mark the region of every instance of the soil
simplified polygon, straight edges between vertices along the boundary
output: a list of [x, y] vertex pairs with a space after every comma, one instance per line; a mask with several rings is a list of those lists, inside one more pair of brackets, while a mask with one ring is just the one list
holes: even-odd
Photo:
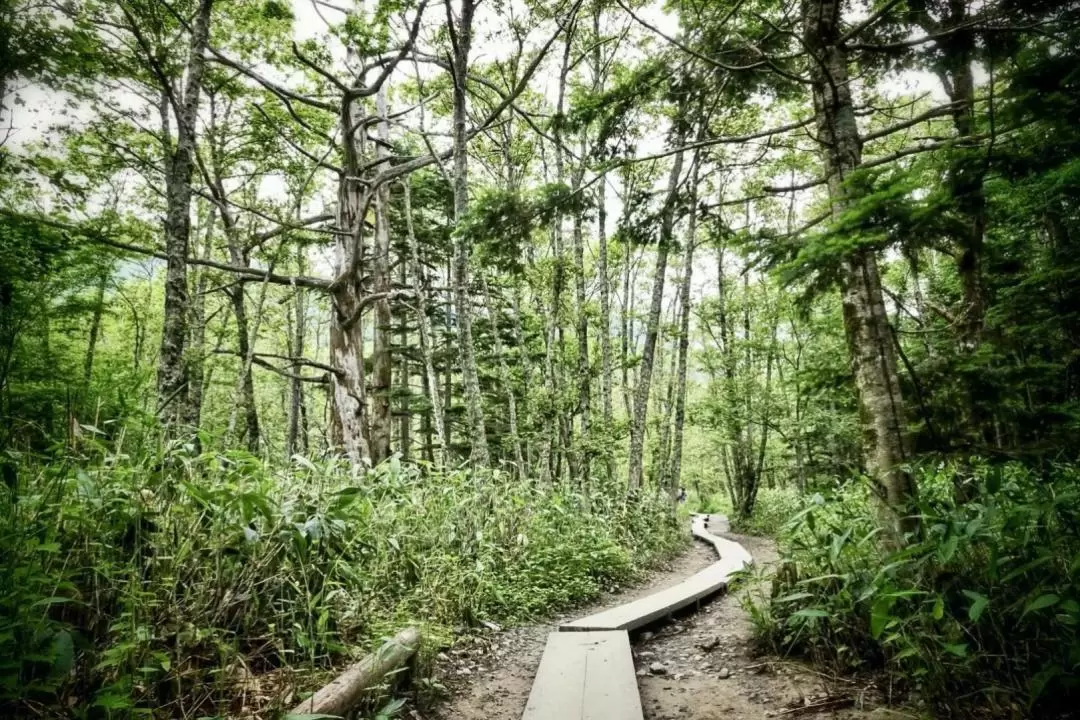
[[[874, 708], [882, 698], [873, 683], [827, 676], [802, 663], [760, 653], [755, 646], [750, 618], [741, 601], [746, 594], [761, 588], [752, 584], [731, 595], [722, 594], [670, 620], [631, 634], [644, 714], [647, 720], [739, 720], [798, 717], [837, 718], [844, 720], [901, 720], [915, 715]], [[496, 628], [463, 641], [440, 657], [439, 675], [450, 697], [423, 716], [432, 720], [520, 720], [548, 634], [557, 630], [560, 621], [576, 618], [644, 596], [674, 584], [716, 561], [712, 548], [697, 542], [639, 585], [610, 594], [594, 604], [546, 623], [504, 630]], [[758, 566], [769, 567], [777, 557], [771, 539], [726, 534], [746, 547]]]

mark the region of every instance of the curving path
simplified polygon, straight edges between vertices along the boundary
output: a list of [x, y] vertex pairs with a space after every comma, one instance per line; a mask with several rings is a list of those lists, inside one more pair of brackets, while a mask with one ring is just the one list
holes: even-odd
[[751, 557], [741, 545], [713, 534], [727, 531], [727, 519], [720, 515], [694, 515], [690, 526], [694, 537], [713, 546], [720, 558], [712, 565], [671, 587], [631, 602], [560, 625], [559, 632], [550, 632], [522, 720], [641, 720], [643, 715], [630, 646], [628, 631], [656, 621], [726, 588], [731, 575], [751, 562]]

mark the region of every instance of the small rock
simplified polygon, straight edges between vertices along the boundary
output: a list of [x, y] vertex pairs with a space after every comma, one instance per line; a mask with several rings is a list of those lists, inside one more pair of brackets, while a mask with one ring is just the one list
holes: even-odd
[[673, 677], [673, 679], [677, 681], [681, 680], [684, 676], [682, 673], [675, 673], [672, 677]]
[[481, 625], [494, 632], [499, 632], [502, 630], [501, 626], [496, 623], [485, 620], [481, 620]]
[[658, 662], [654, 662], [649, 666], [649, 670], [652, 674], [659, 675], [663, 675], [667, 673], [667, 668], [662, 663]]
[[638, 657], [643, 659], [654, 658], [656, 657], [656, 652], [652, 651], [645, 650], [638, 652]]
[[718, 677], [721, 679], [728, 679], [731, 675], [730, 668], [724, 667], [719, 670]]
[[470, 676], [472, 672], [468, 667], [458, 668], [457, 674], [463, 676]]
[[636, 675], [639, 677], [644, 677], [648, 675], [648, 671], [644, 669], [641, 669], [637, 671]]
[[646, 631], [641, 634], [640, 639], [643, 642], [647, 642], [655, 637], [655, 633], [650, 631]]

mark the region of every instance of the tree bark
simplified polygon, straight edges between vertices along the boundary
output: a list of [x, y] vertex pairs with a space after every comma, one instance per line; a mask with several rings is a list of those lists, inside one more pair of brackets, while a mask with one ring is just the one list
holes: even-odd
[[87, 349], [84, 360], [83, 375], [83, 382], [84, 390], [88, 390], [91, 380], [97, 343], [99, 338], [105, 303], [105, 293], [111, 273], [109, 268], [102, 270], [97, 284], [90, 327], [88, 332]]
[[[290, 379], [290, 395], [286, 444], [286, 460], [290, 459], [295, 454], [307, 450], [306, 430], [304, 426], [305, 400], [302, 380], [297, 376]], [[290, 348], [290, 355], [295, 358], [304, 358], [306, 329], [306, 291], [298, 287], [295, 292], [294, 305], [294, 318]], [[303, 274], [305, 261], [303, 248], [296, 248], [297, 273]]]
[[[454, 292], [457, 315], [459, 351], [462, 378], [471, 433], [471, 461], [474, 467], [487, 467], [490, 463], [482, 398], [472, 329], [472, 311], [469, 293], [469, 268], [471, 249], [467, 238], [461, 232], [454, 232]], [[460, 226], [468, 210], [467, 103], [466, 85], [472, 36], [472, 25], [475, 8], [475, 0], [462, 0], [460, 19], [455, 23], [450, 2], [446, 3], [447, 21], [453, 47], [453, 186], [455, 223]]]
[[697, 188], [700, 164], [698, 154], [695, 153], [690, 184], [690, 207], [686, 242], [685, 267], [679, 294], [680, 311], [677, 355], [676, 390], [674, 405], [674, 421], [670, 468], [672, 490], [681, 483], [681, 472], [686, 400], [690, 316], [692, 311], [691, 290], [693, 266], [697, 232]]
[[[373, 291], [382, 297], [374, 303], [374, 345], [372, 353], [371, 401], [369, 445], [372, 465], [376, 465], [390, 457], [392, 432], [392, 408], [391, 400], [393, 376], [392, 347], [392, 316], [388, 296], [391, 290], [390, 259], [389, 186], [385, 182], [374, 191], [375, 232], [373, 256], [371, 262]], [[375, 146], [376, 160], [388, 159], [389, 129], [387, 118], [386, 85], [382, 84], [376, 95], [379, 141]]]
[[[601, 179], [596, 190], [598, 254], [597, 273], [600, 279], [600, 309], [599, 332], [601, 348], [601, 394], [602, 416], [605, 430], [610, 431], [612, 423], [612, 375], [613, 371], [611, 339], [611, 294], [608, 264], [608, 240], [606, 230], [606, 179]], [[594, 93], [601, 94], [604, 88], [603, 64], [601, 55], [600, 30], [601, 4], [597, 3], [594, 8], [593, 23], [594, 46], [593, 51], [593, 79]], [[613, 469], [609, 458], [608, 475], [613, 475]]]
[[[645, 341], [635, 392], [630, 432], [628, 485], [631, 490], [640, 489], [643, 479], [643, 455], [646, 420], [652, 377], [653, 364], [659, 328], [668, 255], [673, 236], [675, 214], [677, 206], [677, 195], [683, 160], [683, 152], [679, 151], [675, 156], [669, 178], [667, 194], [662, 212], [662, 221], [656, 255], [656, 261], [649, 315], [647, 321]], [[676, 141], [677, 145], [683, 144], [680, 136]]]
[[349, 668], [332, 682], [298, 705], [291, 711], [291, 715], [345, 716], [354, 709], [365, 692], [382, 683], [387, 675], [404, 665], [418, 650], [421, 642], [420, 631], [414, 628], [408, 628], [380, 647], [380, 649]]
[[[891, 341], [875, 252], [864, 249], [850, 253], [842, 262], [842, 293], [844, 321], [860, 405], [864, 450], [868, 468], [880, 499], [881, 521], [893, 544], [903, 543], [904, 533], [915, 528], [908, 511], [915, 492], [914, 482], [903, 466], [909, 455], [905, 411], [898, 380], [895, 351]], [[811, 65], [816, 125], [828, 183], [833, 218], [839, 219], [851, 203], [844, 180], [861, 163], [861, 146], [850, 89], [847, 54], [841, 42], [841, 0], [811, 0], [805, 5], [804, 38], [807, 48], [817, 58]]]
[[[193, 361], [189, 365], [189, 383], [186, 401], [188, 406], [186, 412], [188, 417], [192, 419], [194, 427], [200, 427], [205, 388], [209, 381], [209, 374], [206, 369], [206, 316], [205, 309], [208, 274], [205, 269], [199, 269], [195, 283], [195, 296], [190, 304], [189, 353]], [[217, 206], [211, 203], [203, 235], [203, 245], [200, 255], [207, 260], [212, 253], [214, 228], [216, 224]]]
[[[213, 0], [200, 0], [193, 25], [183, 95], [176, 98], [176, 142], [170, 153], [166, 151], [166, 216], [164, 230], [167, 261], [164, 300], [164, 319], [160, 347], [157, 379], [158, 415], [167, 425], [190, 425], [192, 420], [187, 410], [188, 377], [185, 354], [188, 329], [189, 298], [187, 284], [187, 260], [190, 236], [190, 217], [197, 117], [205, 67]], [[168, 107], [164, 107], [165, 117], [162, 121], [167, 124]]]
[[520, 476], [524, 475], [526, 468], [519, 429], [518, 420], [517, 398], [504, 353], [500, 333], [500, 316], [492, 304], [492, 297], [486, 278], [481, 274], [482, 289], [485, 299], [487, 312], [492, 329], [495, 351], [498, 361], [500, 383], [507, 393], [508, 408], [507, 406], [510, 438], [515, 460], [516, 467], [515, 472]]
[[345, 104], [340, 120], [343, 143], [343, 174], [339, 183], [337, 211], [335, 221], [335, 284], [330, 293], [332, 307], [329, 337], [330, 364], [335, 370], [331, 375], [331, 447], [342, 452], [355, 464], [371, 457], [368, 435], [367, 405], [363, 357], [362, 304], [362, 271], [364, 220], [360, 214], [365, 205], [362, 188], [358, 181], [364, 144], [362, 138], [363, 129], [355, 116], [356, 102]]
[[423, 277], [418, 244], [413, 224], [410, 181], [406, 177], [403, 181], [405, 222], [411, 258], [412, 281], [418, 295], [418, 332], [421, 356], [424, 369], [426, 386], [431, 406], [431, 416], [439, 448], [437, 463], [444, 467], [449, 461], [448, 438], [446, 432], [444, 410], [439, 381], [432, 353], [431, 327], [428, 315], [429, 301], [426, 282]]

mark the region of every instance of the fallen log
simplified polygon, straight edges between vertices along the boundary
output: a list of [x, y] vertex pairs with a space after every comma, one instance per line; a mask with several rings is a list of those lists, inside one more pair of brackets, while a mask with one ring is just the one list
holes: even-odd
[[353, 665], [327, 685], [295, 707], [290, 714], [295, 715], [332, 715], [343, 716], [355, 707], [364, 693], [381, 682], [386, 675], [401, 667], [419, 648], [421, 637], [417, 628], [408, 628], [400, 632], [377, 651]]

